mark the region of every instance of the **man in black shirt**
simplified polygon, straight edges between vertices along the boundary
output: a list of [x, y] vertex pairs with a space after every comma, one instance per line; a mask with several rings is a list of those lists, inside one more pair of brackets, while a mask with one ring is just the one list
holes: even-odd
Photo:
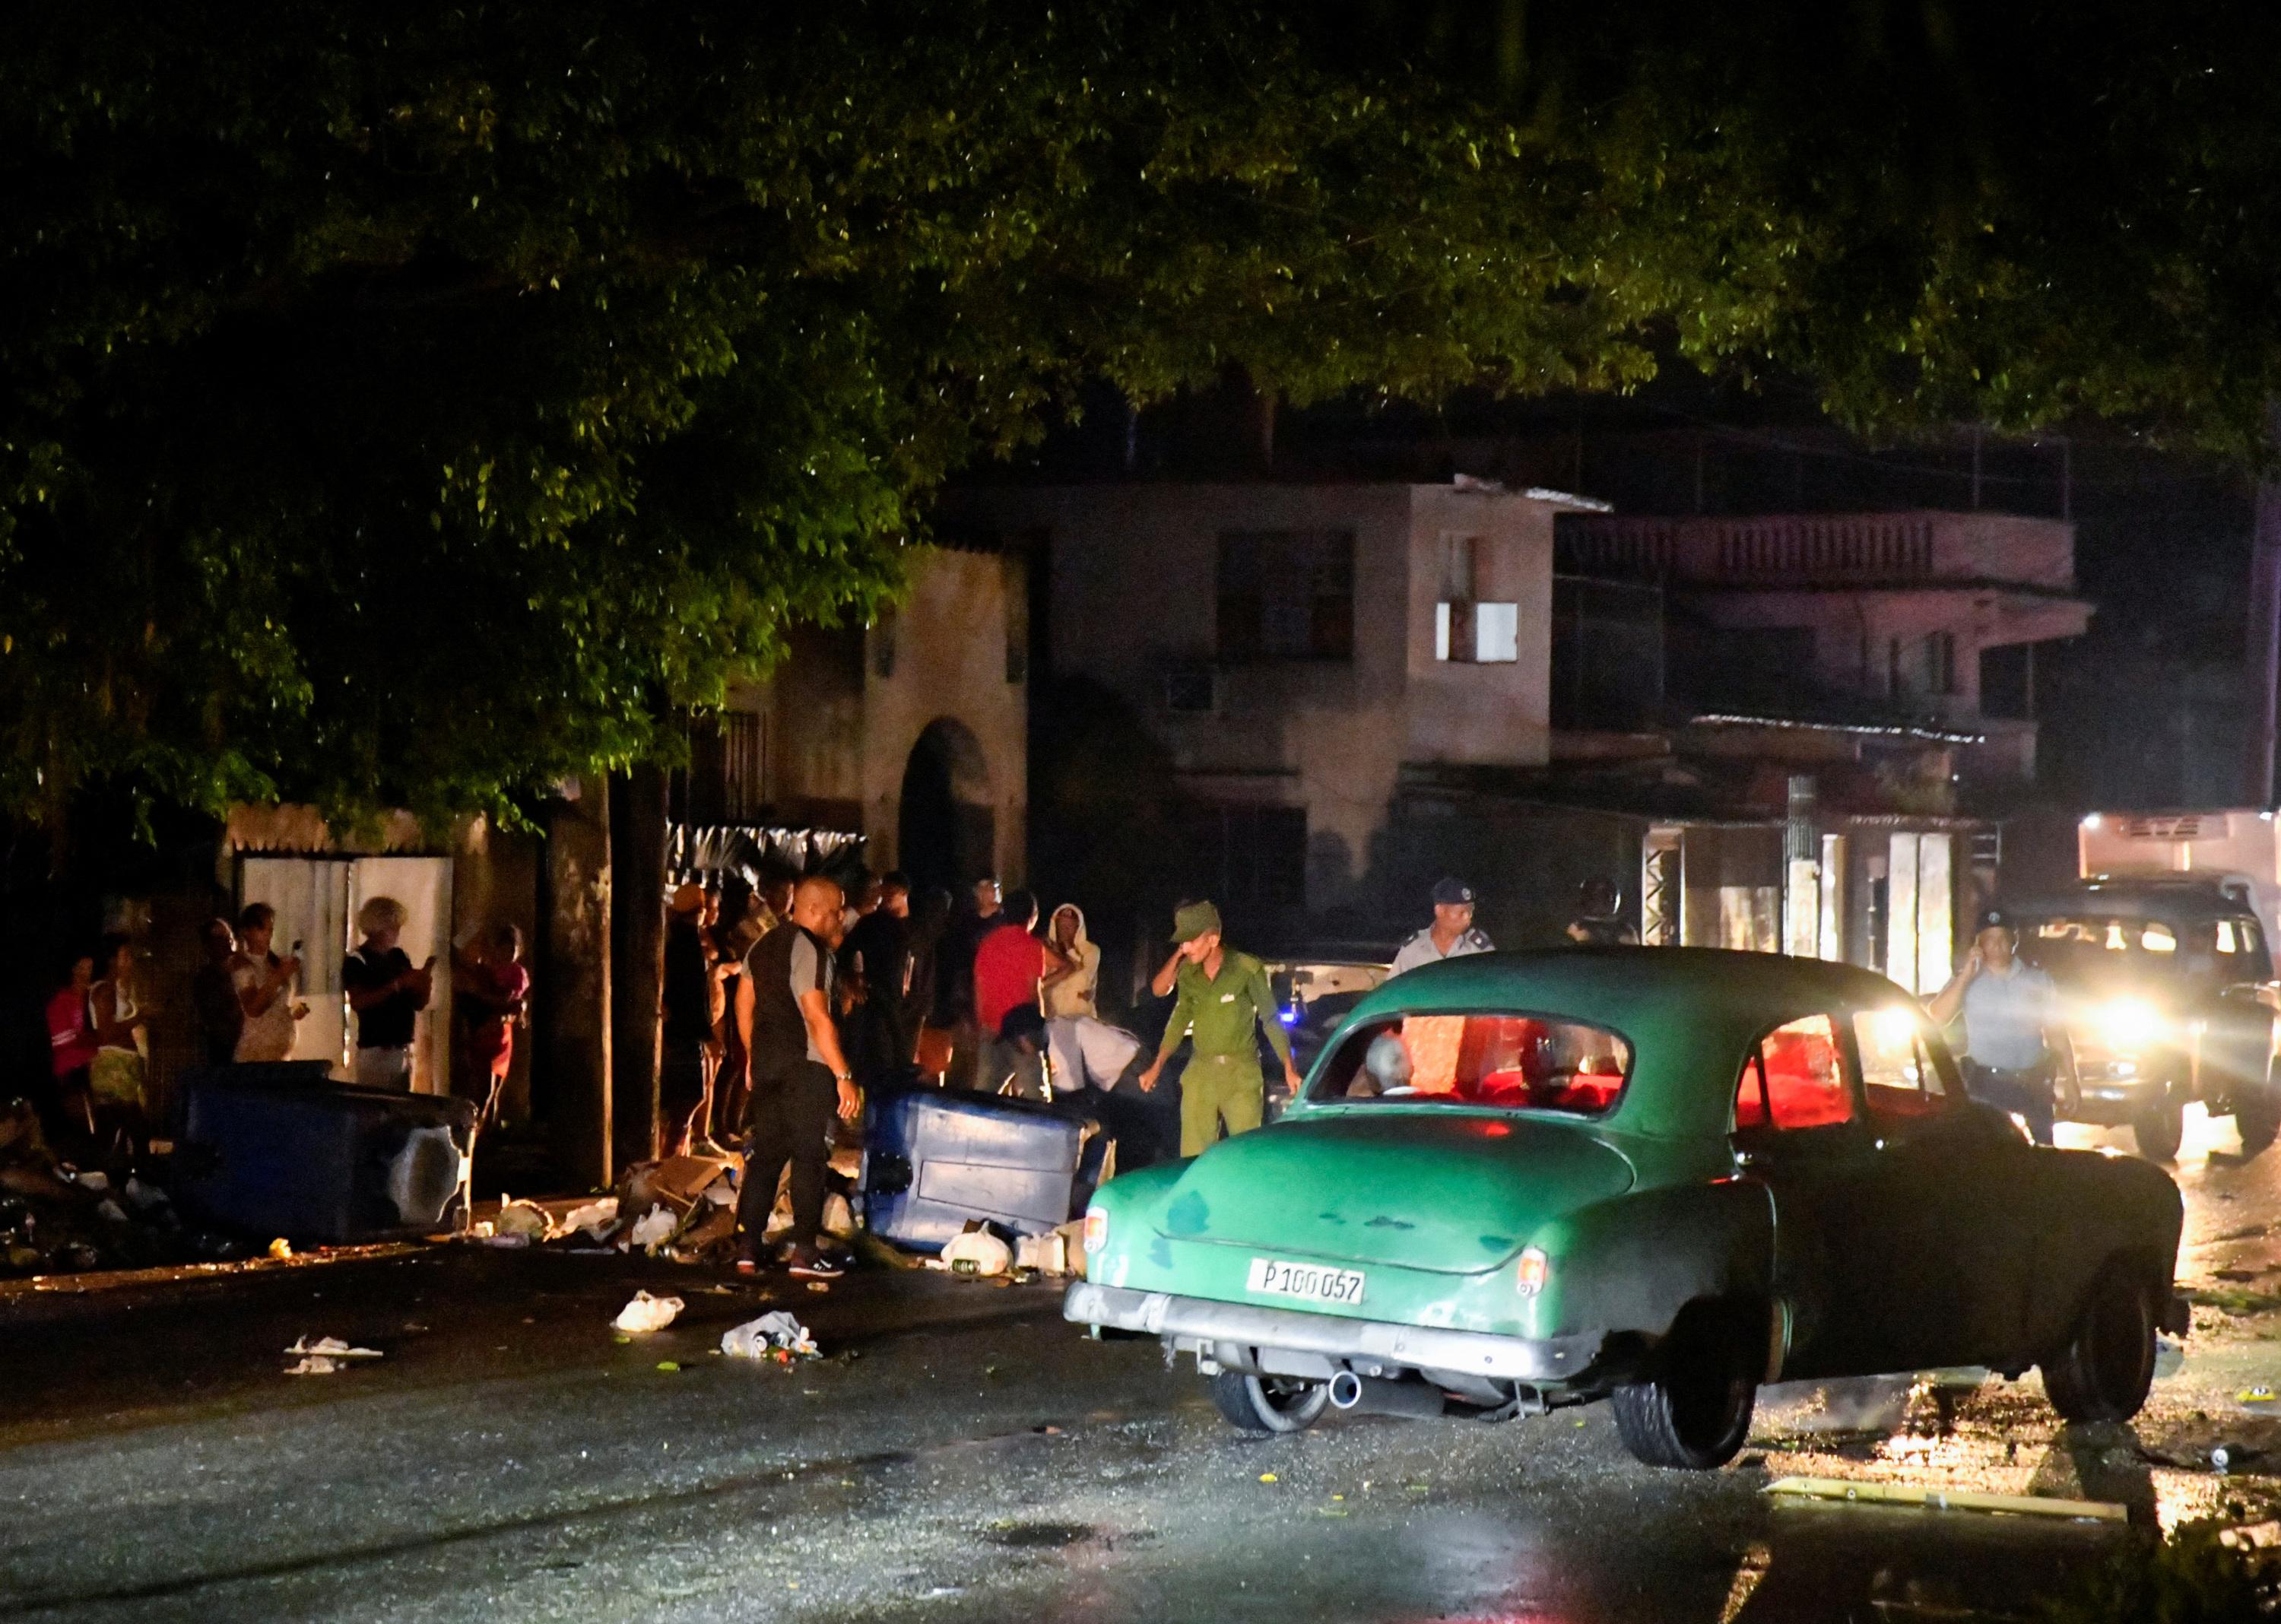
[[417, 1014], [428, 1006], [432, 988], [433, 957], [416, 970], [397, 942], [409, 915], [402, 903], [392, 898], [375, 895], [359, 909], [358, 922], [366, 940], [343, 960], [342, 980], [351, 1008], [357, 1017], [356, 1080], [360, 1084], [409, 1091], [414, 1079], [413, 1049]]
[[918, 1013], [911, 1001], [914, 964], [909, 917], [909, 882], [901, 872], [890, 872], [881, 881], [878, 905], [861, 919], [848, 935], [840, 950], [840, 971], [859, 990], [860, 999], [846, 1024], [850, 1040], [848, 1058], [865, 1086], [898, 1077], [912, 1062], [916, 1041]]
[[205, 960], [192, 980], [192, 1001], [198, 1025], [203, 1058], [207, 1065], [232, 1064], [245, 1014], [236, 989], [231, 980], [229, 964], [237, 947], [229, 921], [217, 917], [209, 920], [200, 932]]
[[661, 1056], [660, 1100], [663, 1156], [678, 1156], [707, 1135], [710, 1078], [716, 1059], [711, 1018], [710, 957], [701, 925], [707, 898], [701, 886], [686, 883], [674, 892], [663, 955]]
[[935, 1025], [953, 1032], [955, 1052], [947, 1079], [955, 1086], [972, 1087], [990, 1041], [997, 1034], [982, 1032], [977, 1020], [973, 973], [977, 951], [982, 940], [1004, 921], [1001, 885], [995, 876], [984, 876], [972, 887], [973, 910], [954, 917], [941, 940], [936, 957]]
[[743, 1236], [739, 1273], [756, 1272], [779, 1179], [789, 1162], [793, 1226], [785, 1260], [793, 1276], [814, 1280], [836, 1280], [844, 1271], [818, 1250], [832, 1117], [853, 1122], [860, 1113], [862, 1101], [840, 1047], [834, 1019], [836, 971], [831, 944], [844, 904], [841, 888], [829, 878], [813, 877], [800, 881], [791, 901], [791, 917], [762, 938], [749, 952], [738, 997], [737, 1021], [751, 1057], [750, 1146], [738, 1208]]

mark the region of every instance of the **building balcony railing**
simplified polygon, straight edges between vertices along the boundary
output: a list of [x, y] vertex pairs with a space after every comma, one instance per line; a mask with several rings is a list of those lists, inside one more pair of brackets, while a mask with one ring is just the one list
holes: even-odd
[[1557, 568], [1564, 573], [1711, 586], [1925, 585], [2001, 583], [2069, 592], [2073, 584], [2073, 527], [2063, 522], [1995, 514], [1915, 511], [1897, 513], [1672, 517], [1575, 514], [1558, 520]]

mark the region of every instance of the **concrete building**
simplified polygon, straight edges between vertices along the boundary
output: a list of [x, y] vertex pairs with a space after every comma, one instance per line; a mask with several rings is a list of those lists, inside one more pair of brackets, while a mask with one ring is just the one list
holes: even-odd
[[2075, 595], [2074, 526], [2063, 521], [1976, 512], [1921, 512], [1701, 517], [1580, 516], [1562, 522], [1558, 567], [1566, 576], [1651, 584], [1661, 590], [1671, 632], [1673, 694], [1700, 714], [1767, 714], [1789, 707], [1791, 718], [1922, 723], [1958, 736], [1957, 771], [1968, 784], [2026, 783], [2035, 777], [2035, 646], [2085, 633], [2092, 607]]
[[1117, 483], [967, 490], [947, 504], [945, 523], [1028, 539], [1049, 561], [1047, 646], [1055, 671], [1084, 673], [1117, 693], [1169, 748], [1181, 790], [1218, 845], [1215, 893], [1253, 919], [1386, 909], [1384, 837], [1403, 770], [1414, 767], [1542, 765], [1550, 759], [1550, 630], [1554, 516], [1595, 507], [1577, 498], [1460, 483]]
[[875, 872], [900, 866], [919, 881], [958, 888], [987, 871], [1018, 878], [1026, 846], [1028, 683], [1032, 655], [1027, 557], [1018, 549], [931, 547], [912, 551], [906, 596], [874, 625], [794, 630], [789, 656], [766, 680], [734, 686], [723, 711], [698, 730], [690, 768], [677, 777], [670, 815], [676, 822], [842, 830], [862, 837], [866, 861]]

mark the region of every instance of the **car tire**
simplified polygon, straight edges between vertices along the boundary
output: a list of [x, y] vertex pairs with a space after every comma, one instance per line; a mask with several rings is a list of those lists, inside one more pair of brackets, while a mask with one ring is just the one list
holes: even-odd
[[1612, 1397], [1619, 1434], [1628, 1451], [1643, 1464], [1664, 1467], [1706, 1471], [1725, 1465], [1746, 1442], [1754, 1411], [1759, 1365], [1735, 1319], [1722, 1314], [1705, 1314], [1682, 1325], [1662, 1346], [1649, 1380], [1617, 1388]]
[[2184, 1101], [2177, 1091], [2166, 1086], [2159, 1097], [2140, 1107], [2132, 1117], [2131, 1125], [2138, 1154], [2150, 1161], [2165, 1164], [2175, 1159], [2183, 1138]]
[[2254, 1156], [2270, 1147], [2281, 1134], [2281, 1079], [2269, 1075], [2262, 1086], [2245, 1088], [2235, 1101], [2234, 1120], [2245, 1155]]
[[2136, 1414], [2146, 1401], [2153, 1374], [2160, 1306], [2148, 1282], [2137, 1271], [2112, 1267], [2099, 1277], [2083, 1305], [2065, 1347], [2039, 1365], [2048, 1398], [2064, 1420], [2078, 1423], [2125, 1421]]
[[1329, 1384], [1283, 1378], [1255, 1376], [1224, 1369], [1209, 1379], [1212, 1400], [1223, 1417], [1239, 1430], [1256, 1436], [1296, 1434], [1313, 1425], [1328, 1407]]

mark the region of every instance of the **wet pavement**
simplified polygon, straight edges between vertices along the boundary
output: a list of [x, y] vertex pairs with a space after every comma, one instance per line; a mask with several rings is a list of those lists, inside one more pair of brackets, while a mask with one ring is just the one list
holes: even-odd
[[[1218, 1421], [1191, 1371], [1167, 1372], [1153, 1344], [1086, 1342], [1060, 1323], [1053, 1288], [993, 1288], [930, 1273], [868, 1271], [819, 1294], [778, 1280], [763, 1288], [663, 1264], [466, 1249], [232, 1279], [0, 1300], [0, 1363], [14, 1401], [0, 1435], [0, 1618], [212, 1620], [1734, 1620], [2017, 1617], [2128, 1534], [2114, 1524], [1777, 1499], [1766, 1485], [1791, 1474], [2112, 1502], [2145, 1528], [2215, 1512], [2256, 1522], [2281, 1507], [2280, 1407], [2239, 1397], [2281, 1371], [2281, 1156], [2240, 1161], [2229, 1127], [2195, 1122], [2177, 1172], [2190, 1205], [2183, 1279], [2200, 1300], [2194, 1334], [2134, 1427], [2061, 1429], [2032, 1378], [2013, 1385], [1971, 1372], [1768, 1391], [1749, 1450], [1721, 1473], [1651, 1472], [1624, 1457], [1604, 1405], [1500, 1426], [1342, 1419], [1293, 1440], [1245, 1442]], [[829, 1357], [786, 1370], [712, 1354], [724, 1327], [778, 1305], [809, 1323]], [[300, 1334], [341, 1336], [386, 1356], [335, 1376], [288, 1378], [280, 1350]], [[689, 1307], [668, 1332], [621, 1342], [608, 1320], [637, 1287], [683, 1295]]]

